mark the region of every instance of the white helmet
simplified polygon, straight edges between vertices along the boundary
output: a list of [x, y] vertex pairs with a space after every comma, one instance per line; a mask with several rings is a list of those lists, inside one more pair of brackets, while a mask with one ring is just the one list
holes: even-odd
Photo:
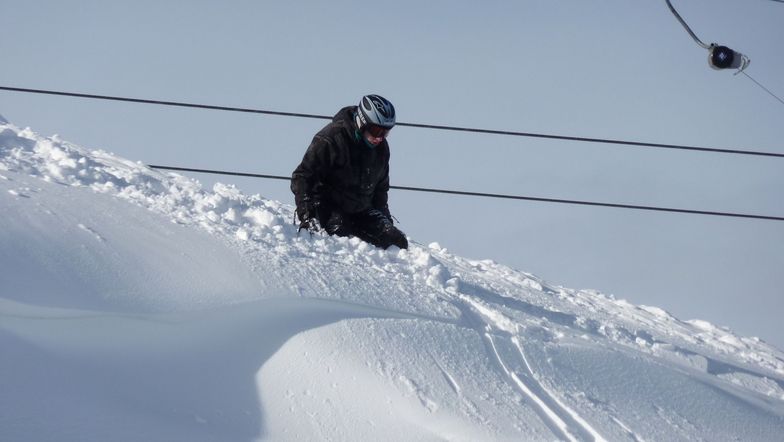
[[358, 106], [357, 119], [359, 130], [369, 124], [379, 126], [390, 129], [395, 125], [396, 119], [394, 106], [386, 99], [378, 95], [373, 94], [362, 97]]

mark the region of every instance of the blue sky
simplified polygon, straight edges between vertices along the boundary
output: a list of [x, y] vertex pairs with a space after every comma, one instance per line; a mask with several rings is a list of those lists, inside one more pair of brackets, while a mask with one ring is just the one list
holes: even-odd
[[[708, 68], [706, 51], [695, 44], [661, 0], [428, 2], [110, 1], [0, 1], [3, 23], [0, 33], [0, 85], [70, 91], [329, 115], [367, 93], [380, 93], [395, 102], [400, 121], [777, 152], [781, 152], [783, 106], [746, 78]], [[568, 287], [595, 289], [633, 302], [661, 307], [684, 319], [701, 318], [784, 347], [783, 311], [784, 223], [641, 212], [393, 191], [389, 201], [402, 229], [420, 244], [436, 241], [456, 253], [478, 259], [492, 259]], [[784, 160], [437, 131], [400, 127], [391, 132], [392, 184], [784, 216]], [[0, 91], [0, 111], [9, 121], [92, 148], [108, 150], [145, 163], [290, 175], [322, 121], [39, 96]], [[784, 64], [780, 46], [784, 39], [784, 4], [768, 0], [675, 0], [673, 4], [703, 41], [725, 44], [752, 57], [748, 73], [779, 95], [784, 94]], [[294, 203], [286, 182], [195, 176], [210, 186], [216, 179], [237, 184], [244, 191]]]

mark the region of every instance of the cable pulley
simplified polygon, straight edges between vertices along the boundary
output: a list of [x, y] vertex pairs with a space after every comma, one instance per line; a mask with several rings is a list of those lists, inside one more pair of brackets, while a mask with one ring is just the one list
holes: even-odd
[[744, 71], [750, 64], [750, 58], [743, 54], [735, 51], [728, 47], [714, 43], [709, 45], [700, 40], [673, 6], [670, 0], [665, 0], [669, 8], [673, 14], [688, 33], [698, 45], [709, 51], [708, 58], [709, 66], [716, 70], [731, 69], [737, 69], [736, 75]]

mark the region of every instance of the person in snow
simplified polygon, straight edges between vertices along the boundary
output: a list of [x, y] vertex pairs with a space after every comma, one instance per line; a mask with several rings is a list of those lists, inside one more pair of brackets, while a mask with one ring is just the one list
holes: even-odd
[[331, 235], [344, 236], [354, 236], [384, 249], [394, 245], [402, 249], [409, 247], [404, 233], [394, 226], [388, 203], [390, 150], [386, 138], [396, 121], [395, 110], [391, 102], [378, 95], [365, 95], [357, 106], [347, 106], [338, 111], [331, 122], [315, 135], [301, 162], [292, 174], [291, 189], [294, 194], [300, 226], [312, 232], [323, 230]]

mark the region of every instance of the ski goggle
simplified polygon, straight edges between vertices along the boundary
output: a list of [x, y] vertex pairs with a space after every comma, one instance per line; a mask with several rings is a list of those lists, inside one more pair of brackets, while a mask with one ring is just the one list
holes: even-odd
[[385, 127], [372, 124], [368, 124], [364, 129], [367, 133], [376, 138], [386, 138], [390, 132], [391, 128], [387, 128]]

